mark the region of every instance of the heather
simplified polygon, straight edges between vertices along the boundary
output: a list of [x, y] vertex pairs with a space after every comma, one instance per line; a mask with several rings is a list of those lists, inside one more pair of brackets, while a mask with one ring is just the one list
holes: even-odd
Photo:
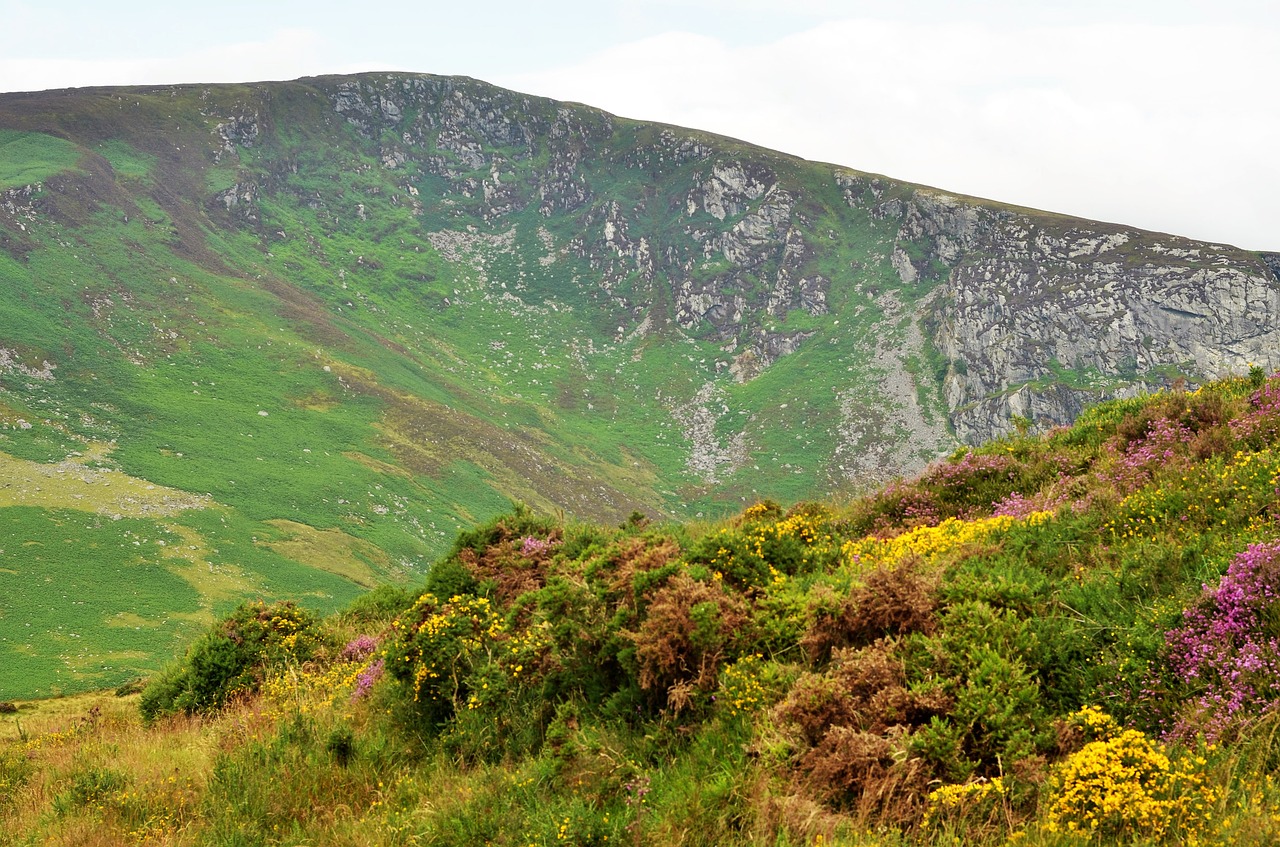
[[849, 503], [754, 503], [724, 522], [673, 524], [635, 515], [617, 527], [579, 523], [521, 506], [461, 533], [418, 586], [374, 590], [332, 617], [314, 620], [289, 604], [244, 604], [214, 626], [139, 694], [100, 698], [93, 709], [52, 714], [58, 701], [21, 705], [0, 748], [0, 842], [210, 844], [1086, 844], [1273, 844], [1280, 835], [1280, 714], [1280, 460], [1276, 426], [1280, 376], [1250, 375], [1090, 408], [1073, 427], [993, 441]]

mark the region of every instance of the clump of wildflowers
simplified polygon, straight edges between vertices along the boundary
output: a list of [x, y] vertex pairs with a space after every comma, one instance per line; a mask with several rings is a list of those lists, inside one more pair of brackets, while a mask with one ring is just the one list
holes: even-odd
[[1059, 765], [1053, 777], [1053, 793], [1045, 827], [1051, 832], [1067, 832], [1118, 839], [1145, 838], [1157, 843], [1172, 841], [1194, 845], [1209, 823], [1220, 792], [1206, 780], [1204, 758], [1186, 756], [1172, 757], [1163, 746], [1135, 729], [1123, 729], [1095, 709], [1085, 709], [1076, 716], [1087, 728], [1103, 737], [1090, 742]]
[[1190, 703], [1170, 734], [1187, 738], [1202, 730], [1212, 741], [1242, 718], [1274, 710], [1280, 702], [1280, 642], [1275, 633], [1276, 600], [1280, 585], [1280, 542], [1254, 544], [1235, 558], [1215, 590], [1207, 589], [1200, 603], [1184, 612], [1183, 625], [1166, 634], [1170, 667], [1182, 682], [1202, 687], [1202, 693]]
[[385, 668], [385, 659], [379, 658], [373, 662], [356, 677], [355, 685], [350, 698], [353, 703], [365, 697], [384, 674]]
[[535, 536], [525, 536], [520, 540], [519, 553], [527, 558], [534, 558], [542, 556], [551, 550], [558, 542], [552, 540], [542, 539]]
[[704, 536], [685, 558], [691, 563], [705, 566], [714, 580], [727, 580], [729, 584], [741, 588], [759, 588], [784, 582], [787, 576], [811, 572], [826, 566], [838, 559], [838, 538], [833, 534], [829, 510], [812, 504], [800, 504], [785, 514], [770, 500], [754, 505], [743, 512], [736, 527], [726, 527]]
[[943, 820], [962, 817], [984, 807], [996, 805], [1007, 797], [1008, 791], [1003, 776], [997, 776], [991, 779], [982, 778], [962, 784], [948, 784], [931, 791], [927, 798], [927, 808], [921, 824], [922, 828], [927, 828]]
[[355, 662], [362, 661], [370, 656], [379, 645], [379, 640], [373, 636], [361, 635], [346, 644], [339, 654], [338, 659], [345, 662]]
[[1035, 526], [1053, 518], [1050, 512], [1037, 511], [1020, 518], [1001, 516], [968, 520], [948, 518], [935, 526], [920, 526], [891, 538], [871, 536], [847, 542], [841, 549], [846, 561], [859, 570], [879, 565], [894, 565], [910, 554], [931, 563], [936, 561], [943, 555], [966, 544], [983, 541], [990, 535], [1006, 530], [1021, 520]]
[[1027, 497], [1015, 491], [992, 505], [992, 517], [1028, 518], [1038, 513], [1053, 513], [1062, 505], [1070, 500], [1070, 492], [1064, 491], [1055, 494], [1046, 492]]
[[1248, 412], [1228, 422], [1233, 435], [1243, 441], [1251, 441], [1257, 444], [1274, 443], [1280, 435], [1280, 378], [1274, 376], [1269, 379], [1250, 396], [1250, 407]]
[[1182, 421], [1165, 418], [1160, 418], [1150, 422], [1145, 435], [1120, 447], [1108, 444], [1108, 450], [1115, 455], [1114, 464], [1103, 476], [1122, 493], [1133, 492], [1150, 482], [1156, 472], [1186, 454], [1186, 446], [1194, 440], [1195, 434]]
[[762, 654], [750, 654], [727, 666], [722, 673], [719, 680], [719, 697], [717, 701], [731, 716], [753, 712], [768, 704], [772, 698], [770, 693], [762, 679], [764, 663]]

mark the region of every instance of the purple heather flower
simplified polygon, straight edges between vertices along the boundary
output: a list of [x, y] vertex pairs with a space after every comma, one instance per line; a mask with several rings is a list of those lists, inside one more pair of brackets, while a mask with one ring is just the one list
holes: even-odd
[[526, 536], [521, 540], [520, 553], [526, 557], [533, 557], [544, 553], [551, 549], [555, 544], [554, 542], [542, 539], [532, 536]]
[[361, 661], [370, 656], [379, 645], [378, 639], [368, 635], [360, 635], [345, 645], [338, 657], [340, 661]]
[[350, 699], [354, 702], [365, 697], [382, 676], [385, 669], [385, 659], [379, 658], [371, 664], [357, 676], [355, 686]]
[[1210, 739], [1218, 737], [1240, 712], [1254, 714], [1280, 707], [1280, 639], [1266, 634], [1268, 614], [1277, 601], [1280, 578], [1280, 542], [1254, 544], [1235, 557], [1216, 588], [1205, 587], [1201, 601], [1184, 612], [1182, 625], [1166, 634], [1170, 667], [1181, 681], [1206, 687], [1192, 706], [1193, 714], [1182, 719], [1170, 734], [1190, 735], [1201, 728]]

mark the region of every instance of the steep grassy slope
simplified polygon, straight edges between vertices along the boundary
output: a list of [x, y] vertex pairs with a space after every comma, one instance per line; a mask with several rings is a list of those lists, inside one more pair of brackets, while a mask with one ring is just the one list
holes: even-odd
[[1092, 408], [1075, 427], [972, 449], [846, 506], [756, 504], [721, 524], [591, 526], [518, 510], [460, 535], [421, 587], [377, 590], [323, 622], [288, 604], [242, 606], [142, 692], [140, 724], [135, 700], [23, 705], [0, 742], [0, 840], [74, 843], [91, 833], [101, 843], [552, 844], [1258, 844], [1280, 839], [1277, 722], [1280, 699], [1280, 498], [1280, 377], [1251, 376]]
[[[191, 631], [244, 598], [293, 596], [332, 610], [369, 585], [418, 578], [458, 531], [508, 509], [511, 500], [616, 525], [637, 509], [652, 516], [719, 516], [766, 496], [786, 502], [857, 493], [1009, 423], [1012, 412], [1044, 425], [1070, 417], [1085, 399], [1269, 362], [1276, 348], [1277, 281], [1258, 257], [1225, 248], [961, 199], [687, 130], [643, 124], [462, 79], [386, 74], [274, 84], [89, 90], [0, 96], [0, 454], [3, 470], [0, 592], [23, 599], [0, 614], [0, 695], [20, 696], [117, 681], [148, 671]], [[81, 602], [110, 575], [102, 601]]]

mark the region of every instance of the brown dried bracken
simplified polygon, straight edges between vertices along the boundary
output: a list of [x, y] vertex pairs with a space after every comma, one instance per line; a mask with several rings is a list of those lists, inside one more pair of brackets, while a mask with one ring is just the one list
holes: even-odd
[[635, 644], [640, 686], [646, 690], [676, 691], [676, 698], [681, 699], [679, 684], [687, 683], [705, 691], [714, 687], [720, 663], [748, 620], [747, 608], [740, 598], [727, 594], [719, 585], [700, 582], [685, 574], [677, 574], [655, 593], [638, 632], [628, 634]]
[[801, 640], [811, 660], [817, 663], [824, 662], [837, 648], [864, 646], [886, 636], [898, 636], [916, 632], [931, 633], [935, 626], [935, 604], [932, 582], [917, 574], [913, 568], [903, 563], [894, 568], [878, 568], [867, 575], [864, 585], [854, 589], [834, 613], [819, 613]]
[[527, 592], [543, 587], [555, 548], [561, 543], [562, 532], [559, 528], [553, 529], [543, 543], [534, 547], [520, 542], [526, 537], [500, 524], [497, 529], [498, 539], [478, 554], [474, 550], [464, 549], [459, 552], [457, 559], [478, 582], [490, 582], [494, 584], [494, 598], [503, 604], [507, 604]]

